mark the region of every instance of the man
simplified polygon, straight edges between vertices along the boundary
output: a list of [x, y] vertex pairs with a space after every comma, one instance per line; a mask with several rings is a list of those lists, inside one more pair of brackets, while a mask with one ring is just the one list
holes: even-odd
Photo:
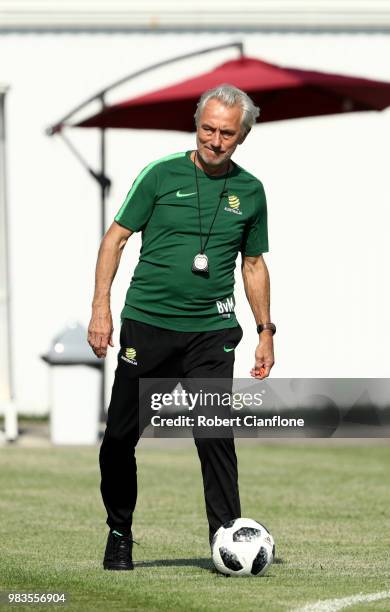
[[[138, 412], [139, 377], [166, 378], [233, 378], [234, 349], [242, 338], [242, 331], [235, 316], [233, 291], [235, 262], [238, 252], [242, 252], [242, 272], [246, 294], [255, 317], [259, 339], [251, 376], [262, 379], [268, 376], [273, 363], [273, 334], [276, 328], [271, 322], [269, 307], [269, 274], [261, 253], [268, 251], [266, 198], [261, 182], [230, 160], [236, 148], [243, 143], [260, 111], [245, 93], [228, 84], [203, 93], [196, 111], [196, 150], [171, 155], [150, 164], [140, 173], [101, 243], [96, 268], [96, 285], [87, 340], [97, 356], [104, 358], [112, 341], [113, 326], [110, 308], [110, 288], [127, 241], [133, 232], [142, 231], [142, 248], [121, 315], [120, 348], [105, 433], [100, 451], [101, 491], [110, 529], [103, 564], [106, 570], [132, 570], [132, 520], [137, 494], [136, 465], [134, 450], [145, 424]], [[203, 438], [194, 436], [202, 471], [210, 540], [221, 524], [241, 515], [234, 438]]]

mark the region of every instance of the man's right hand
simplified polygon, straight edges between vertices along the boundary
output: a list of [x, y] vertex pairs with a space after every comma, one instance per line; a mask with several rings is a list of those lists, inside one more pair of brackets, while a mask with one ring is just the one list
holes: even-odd
[[106, 357], [108, 345], [113, 347], [114, 345], [112, 338], [113, 328], [112, 318], [110, 308], [99, 308], [101, 307], [93, 309], [91, 320], [88, 329], [88, 342], [96, 356], [100, 358]]

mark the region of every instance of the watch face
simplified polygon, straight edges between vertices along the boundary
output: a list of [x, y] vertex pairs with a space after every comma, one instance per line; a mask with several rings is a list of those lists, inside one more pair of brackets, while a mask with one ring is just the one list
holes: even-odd
[[200, 254], [196, 256], [194, 260], [194, 266], [199, 270], [203, 270], [206, 268], [207, 268], [208, 261], [206, 256]]

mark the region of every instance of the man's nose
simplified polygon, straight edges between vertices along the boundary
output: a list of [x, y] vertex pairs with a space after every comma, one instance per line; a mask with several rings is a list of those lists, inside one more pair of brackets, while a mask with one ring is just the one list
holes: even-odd
[[221, 135], [219, 131], [217, 130], [213, 133], [211, 141], [212, 146], [216, 148], [220, 148], [221, 144]]

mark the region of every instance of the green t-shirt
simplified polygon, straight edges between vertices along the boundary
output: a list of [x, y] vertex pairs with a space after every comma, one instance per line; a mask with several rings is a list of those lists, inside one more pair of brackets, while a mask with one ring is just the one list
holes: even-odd
[[[199, 219], [195, 167], [188, 151], [165, 157], [148, 165], [137, 177], [114, 221], [134, 232], [142, 231], [142, 244], [139, 260], [128, 290], [120, 319], [129, 318], [163, 328], [181, 331], [208, 331], [234, 327], [238, 325], [234, 310], [234, 271], [238, 251], [249, 256], [255, 256], [268, 251], [266, 196], [261, 182], [235, 163], [227, 178], [225, 189], [205, 251], [209, 261], [209, 275], [191, 272], [194, 256], [200, 252]], [[204, 245], [224, 184], [225, 176], [212, 177], [197, 167], [203, 240]]]

